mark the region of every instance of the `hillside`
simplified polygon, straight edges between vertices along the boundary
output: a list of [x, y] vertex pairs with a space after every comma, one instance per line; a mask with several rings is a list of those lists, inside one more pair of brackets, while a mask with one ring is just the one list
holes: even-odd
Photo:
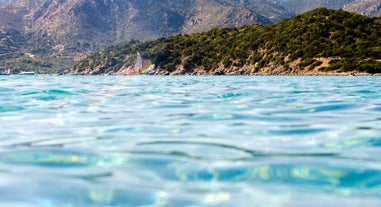
[[0, 6], [3, 5], [11, 3], [17, 0], [0, 0]]
[[368, 15], [380, 15], [380, 5], [379, 0], [277, 0], [188, 0], [184, 1], [176, 0], [28, 0], [0, 0], [0, 66], [11, 68], [16, 73], [22, 70], [33, 70], [41, 73], [48, 72], [56, 72], [73, 66], [75, 62], [94, 52], [122, 41], [136, 40], [143, 41], [179, 34], [189, 34], [207, 31], [213, 28], [218, 28], [256, 24], [268, 25], [293, 16], [297, 13], [321, 6], [326, 6], [330, 8], [343, 8]]
[[189, 35], [179, 35], [148, 42], [138, 42], [134, 41], [120, 44], [100, 51], [81, 61], [67, 73], [88, 74], [129, 74], [137, 52], [141, 53], [146, 62], [154, 63], [157, 69], [154, 74], [239, 74], [243, 75], [254, 74], [320, 74], [348, 72], [381, 73], [381, 18], [372, 18], [339, 10], [331, 10], [320, 8], [289, 19], [284, 20], [274, 25], [266, 26], [255, 25], [232, 28], [214, 29], [208, 32]]
[[367, 1], [361, 0], [357, 0], [353, 2], [353, 3], [345, 5], [344, 6], [343, 8], [346, 10], [356, 12], [364, 15], [373, 16], [381, 16], [381, 1], [379, 0], [365, 0]]
[[[26, 69], [38, 68], [42, 70], [49, 70], [45, 66], [60, 68], [71, 66], [74, 62], [99, 49], [124, 41], [133, 39], [140, 40], [151, 40], [166, 36], [183, 33], [192, 33], [206, 31], [214, 28], [230, 26], [238, 26], [256, 23], [269, 24], [291, 16], [291, 14], [274, 4], [269, 0], [243, 1], [235, 0], [189, 0], [185, 1], [173, 0], [67, 0], [63, 1], [47, 0], [19, 0], [5, 6], [1, 9], [21, 20], [15, 24], [21, 23], [23, 27], [14, 26], [7, 30], [3, 29], [2, 34], [12, 39], [23, 42], [23, 47], [17, 47], [11, 44], [3, 44], [3, 49], [13, 53], [14, 59], [5, 59], [0, 57], [0, 64], [15, 68]], [[7, 23], [0, 17], [0, 28]], [[17, 30], [17, 35], [13, 37], [13, 30]]]
[[331, 9], [339, 9], [344, 7], [345, 5], [350, 4], [356, 0], [276, 0], [279, 4], [291, 12], [295, 14], [299, 14], [302, 13], [321, 7], [323, 7]]
[[21, 48], [24, 41], [24, 37], [20, 31], [22, 24], [21, 25], [22, 20], [18, 16], [11, 13], [6, 10], [0, 8], [0, 17], [2, 24], [0, 28], [0, 59], [3, 58], [11, 58], [13, 54], [17, 53], [17, 51]]
[[290, 12], [295, 14], [299, 14], [320, 7], [324, 7], [332, 9], [342, 9], [346, 10], [369, 16], [381, 16], [381, 0], [275, 0], [279, 5], [284, 8]]

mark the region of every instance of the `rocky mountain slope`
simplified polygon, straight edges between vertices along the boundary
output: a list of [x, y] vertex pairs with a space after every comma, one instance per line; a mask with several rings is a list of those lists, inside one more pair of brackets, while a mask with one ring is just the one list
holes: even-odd
[[133, 42], [123, 43], [106, 49], [94, 54], [78, 63], [69, 73], [86, 74], [130, 74], [138, 51], [146, 61], [156, 66], [156, 70], [148, 71], [157, 74], [229, 74], [233, 75], [266, 74], [308, 74], [367, 73], [381, 73], [381, 17], [372, 18], [353, 13], [346, 12], [342, 10], [331, 10], [320, 8], [270, 26], [253, 25], [236, 28], [215, 29], [208, 32], [190, 35], [180, 35], [148, 42]]
[[[33, 70], [48, 71], [53, 69], [60, 70], [70, 67], [77, 61], [95, 51], [119, 42], [133, 39], [138, 40], [150, 40], [181, 33], [194, 33], [206, 31], [215, 28], [231, 26], [238, 26], [257, 23], [267, 25], [292, 16], [301, 11], [319, 6], [325, 6], [338, 8], [353, 2], [361, 2], [357, 0], [300, 0], [176, 0], [0, 0], [3, 5], [0, 8], [0, 65], [15, 69], [15, 73], [21, 70]], [[377, 0], [368, 0], [370, 6], [359, 6], [347, 7], [352, 9], [359, 8], [366, 8], [366, 14], [376, 14], [367, 7], [378, 8]], [[15, 2], [4, 5], [11, 1]]]
[[357, 0], [349, 4], [347, 4], [343, 6], [344, 9], [350, 11], [356, 12], [364, 15], [373, 16], [381, 16], [381, 1], [379, 0]]
[[344, 5], [349, 4], [355, 1], [356, 0], [276, 0], [278, 3], [286, 9], [295, 14], [299, 14], [308, 11], [315, 9], [319, 7], [323, 7], [333, 9], [339, 9], [344, 7]]
[[[22, 37], [18, 38], [25, 41], [22, 51], [17, 50], [19, 59], [12, 64], [22, 64], [27, 67], [25, 63], [32, 62], [31, 67], [38, 67], [48, 62], [58, 63], [58, 67], [64, 67], [65, 63], [71, 65], [70, 60], [76, 61], [97, 50], [124, 40], [136, 39], [141, 40], [150, 40], [165, 36], [182, 33], [192, 33], [205, 31], [217, 27], [236, 26], [255, 23], [268, 24], [290, 16], [291, 14], [279, 8], [269, 0], [252, 1], [222, 0], [189, 0], [185, 1], [173, 0], [19, 0], [2, 8], [6, 11], [22, 21], [22, 28], [16, 27]], [[7, 24], [4, 19], [0, 19], [0, 25]]]
[[0, 5], [3, 5], [11, 3], [17, 0], [0, 0]]
[[334, 9], [342, 9], [370, 16], [381, 16], [381, 0], [276, 0], [276, 3], [290, 12], [295, 14], [299, 14], [319, 7], [324, 7]]
[[6, 10], [0, 8], [0, 19], [2, 24], [0, 26], [0, 58], [9, 58], [10, 56], [11, 55], [19, 50], [24, 42], [24, 38], [22, 32], [21, 33], [22, 23], [22, 19], [18, 16]]

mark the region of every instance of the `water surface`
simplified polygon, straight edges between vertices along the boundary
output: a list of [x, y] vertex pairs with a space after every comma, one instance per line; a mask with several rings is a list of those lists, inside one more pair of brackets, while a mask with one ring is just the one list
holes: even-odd
[[172, 206], [243, 206], [290, 206], [381, 206], [381, 77], [207, 77], [158, 77], [72, 76], [0, 76], [0, 206], [37, 207], [52, 206], [56, 207], [135, 206], [153, 207]]

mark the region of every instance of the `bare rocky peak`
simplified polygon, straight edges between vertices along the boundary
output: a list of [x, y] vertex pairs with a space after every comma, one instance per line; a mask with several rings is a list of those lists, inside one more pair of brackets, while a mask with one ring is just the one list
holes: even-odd
[[13, 2], [17, 0], [0, 0], [0, 6], [3, 5], [5, 5]]
[[90, 52], [117, 42], [131, 39], [148, 40], [180, 33], [202, 32], [216, 27], [237, 26], [256, 23], [263, 24], [268, 24], [291, 15], [286, 12], [282, 13], [280, 9], [270, 7], [267, 0], [256, 1], [214, 0], [90, 0], [19, 0], [7, 6], [7, 10], [22, 16], [25, 33], [33, 39], [35, 47], [51, 47], [56, 52], [73, 51], [78, 52], [85, 51]]
[[342, 9], [370, 16], [381, 16], [381, 0], [275, 0], [278, 4], [286, 9], [291, 12], [297, 14], [301, 13], [320, 7], [324, 7], [334, 9]]
[[344, 8], [346, 10], [356, 12], [364, 15], [373, 16], [381, 16], [381, 1], [379, 0], [357, 0], [353, 2], [353, 3], [345, 5]]
[[354, 0], [276, 0], [277, 2], [291, 12], [295, 14], [299, 14], [320, 7], [324, 7], [332, 9], [338, 9], [343, 8], [344, 5], [354, 2]]

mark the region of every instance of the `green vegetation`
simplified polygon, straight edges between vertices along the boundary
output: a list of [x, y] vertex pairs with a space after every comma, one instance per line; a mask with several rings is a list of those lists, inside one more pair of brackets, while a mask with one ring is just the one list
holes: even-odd
[[[87, 73], [96, 74], [117, 72], [121, 67], [132, 66], [136, 52], [140, 52], [145, 59], [150, 59], [157, 67], [160, 74], [220, 74], [222, 69], [225, 74], [248, 74], [265, 73], [302, 73], [316, 69], [320, 71], [381, 73], [381, 18], [372, 18], [339, 10], [331, 10], [320, 8], [289, 19], [284, 20], [274, 25], [267, 26], [253, 25], [236, 28], [224, 28], [214, 29], [208, 32], [189, 35], [179, 35], [148, 42], [141, 42], [133, 41], [119, 44], [96, 53], [77, 64], [72, 71], [81, 74]], [[328, 67], [322, 67], [322, 63], [318, 58], [325, 58], [330, 60]], [[278, 72], [273, 72], [274, 67]], [[271, 68], [265, 72], [265, 68]]]
[[[87, 1], [73, 0], [69, 1], [63, 0], [56, 1], [48, 0], [0, 0], [0, 65], [6, 65], [11, 69], [33, 67], [35, 64], [28, 64], [12, 56], [30, 54], [27, 58], [31, 57], [38, 61], [48, 62], [52, 63], [52, 68], [40, 67], [36, 69], [41, 71], [64, 70], [72, 67], [79, 58], [119, 42], [133, 39], [146, 40], [151, 40], [165, 36], [183, 33], [203, 32], [213, 28], [256, 23], [269, 24], [293, 15], [276, 4], [270, 4], [269, 0], [253, 1], [247, 1], [243, 4], [236, 0], [190, 0], [186, 1], [164, 0], [145, 1], [137, 0], [121, 0], [113, 1], [97, 0]], [[6, 6], [1, 6], [1, 1], [12, 1], [13, 3]]]
[[34, 58], [29, 57], [22, 54], [13, 54], [11, 58], [2, 60], [0, 58], [0, 65], [5, 68], [10, 68], [13, 74], [17, 74], [23, 71], [31, 71], [35, 72], [39, 74], [52, 74], [59, 73], [62, 69], [50, 63], [54, 61], [46, 61], [39, 58], [34, 57]]

